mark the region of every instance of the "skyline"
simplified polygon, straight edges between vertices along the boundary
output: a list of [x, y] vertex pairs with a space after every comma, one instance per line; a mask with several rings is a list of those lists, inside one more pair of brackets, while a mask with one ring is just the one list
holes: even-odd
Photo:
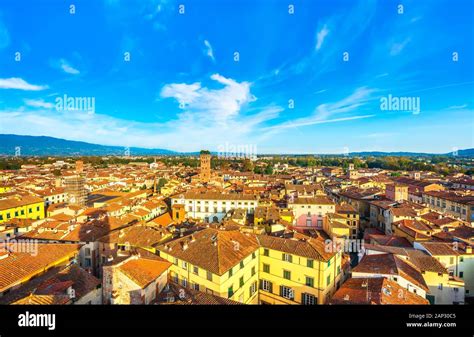
[[[468, 1], [432, 1], [428, 4], [404, 1], [402, 14], [397, 1], [378, 2], [374, 1], [295, 1], [292, 15], [286, 2], [239, 3], [150, 1], [127, 2], [127, 8], [117, 0], [96, 2], [76, 1], [73, 14], [68, 2], [56, 2], [52, 5], [6, 0], [0, 11], [0, 133], [53, 137], [105, 145], [167, 149], [180, 152], [197, 151], [204, 148], [214, 151], [226, 144], [255, 145], [259, 153], [336, 153], [365, 151], [446, 153], [474, 147], [474, 80], [473, 31], [469, 24], [473, 19], [474, 5]], [[56, 107], [64, 97], [93, 99], [93, 109], [70, 110]], [[388, 104], [383, 108], [382, 99], [403, 98], [410, 111]], [[211, 14], [215, 20], [204, 19]]]

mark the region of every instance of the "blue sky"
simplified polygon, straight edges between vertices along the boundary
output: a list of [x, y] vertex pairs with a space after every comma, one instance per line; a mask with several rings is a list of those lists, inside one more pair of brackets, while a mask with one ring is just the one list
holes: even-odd
[[[253, 145], [259, 153], [342, 153], [346, 151], [413, 151], [442, 153], [474, 146], [474, 3], [469, 0], [368, 1], [330, 0], [287, 1], [275, 0], [204, 1], [138, 0], [80, 1], [40, 0], [0, 0], [0, 133], [43, 135], [110, 145], [152, 147], [183, 151], [206, 149], [215, 150], [224, 145]], [[56, 101], [65, 96], [94, 98], [94, 111], [57, 109]], [[381, 109], [381, 98], [389, 96], [419, 100], [420, 110]]]

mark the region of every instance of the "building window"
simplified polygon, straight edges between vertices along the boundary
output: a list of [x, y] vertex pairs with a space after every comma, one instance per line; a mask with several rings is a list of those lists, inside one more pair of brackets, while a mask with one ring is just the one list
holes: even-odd
[[272, 282], [265, 280], [261, 280], [261, 284], [260, 288], [263, 290], [271, 293], [272, 291], [273, 286]]
[[270, 265], [266, 264], [263, 264], [263, 272], [268, 273], [270, 273]]
[[292, 255], [284, 253], [283, 252], [282, 257], [283, 261], [290, 262], [291, 264], [292, 260]]
[[460, 258], [460, 262], [463, 262], [464, 260], [465, 259], [461, 256]]
[[244, 263], [242, 260], [240, 263], [240, 269], [243, 269], [244, 267]]
[[265, 247], [263, 254], [265, 256], [269, 256], [269, 249], [266, 249]]
[[249, 294], [251, 298], [256, 292], [257, 288], [257, 283], [255, 280], [254, 284], [253, 282], [249, 289]]
[[314, 267], [314, 260], [310, 259], [307, 259], [307, 267], [312, 268]]
[[182, 285], [183, 287], [187, 287], [187, 278], [183, 278], [182, 281]]
[[182, 268], [186, 270], [187, 270], [188, 265], [187, 262], [183, 261], [182, 262]]
[[208, 271], [207, 272], [207, 280], [212, 281], [212, 273]]
[[293, 300], [294, 298], [294, 290], [289, 287], [284, 286], [280, 286], [280, 296], [281, 296], [288, 299]]
[[254, 251], [252, 254], [252, 259], [255, 259], [256, 258], [256, 254]]
[[232, 267], [229, 271], [229, 278], [233, 276], [233, 269]]
[[244, 278], [242, 277], [240, 277], [239, 282], [239, 287], [242, 287], [244, 284]]
[[228, 298], [231, 298], [232, 297], [234, 293], [233, 288], [233, 286], [230, 286], [228, 289]]
[[193, 269], [193, 273], [197, 275], [199, 275], [199, 268], [196, 266], [194, 266]]
[[251, 275], [254, 276], [256, 274], [256, 270], [255, 267], [252, 267], [251, 271]]
[[331, 281], [331, 276], [329, 276], [331, 275], [327, 276], [327, 285], [328, 287]]
[[172, 262], [176, 265], [178, 265], [178, 258], [174, 258], [174, 262]]
[[283, 277], [286, 279], [291, 280], [291, 272], [287, 270], [284, 270], [283, 273]]
[[194, 285], [193, 283], [193, 289], [197, 291], [201, 290], [200, 289], [200, 288], [199, 284], [195, 283]]
[[317, 303], [317, 298], [313, 295], [307, 293], [303, 293], [302, 296], [302, 304], [305, 305], [316, 305]]
[[305, 279], [306, 283], [305, 281], [306, 286], [313, 287], [314, 287], [314, 278], [306, 276]]
[[460, 278], [463, 278], [463, 272], [460, 272], [459, 275]]

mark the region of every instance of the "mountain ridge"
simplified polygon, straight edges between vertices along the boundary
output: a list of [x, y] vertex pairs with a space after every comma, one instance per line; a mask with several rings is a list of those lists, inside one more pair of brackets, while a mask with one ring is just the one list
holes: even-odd
[[[35, 136], [8, 134], [0, 134], [0, 155], [7, 156], [11, 156], [15, 155], [16, 147], [20, 147], [20, 155], [29, 156], [100, 156], [115, 155], [122, 156], [126, 155], [126, 147], [121, 146], [103, 145], [79, 141], [68, 140], [54, 137], [44, 136]], [[378, 157], [389, 156], [452, 156], [454, 153], [429, 153], [407, 152], [402, 151], [396, 152], [370, 151], [351, 152], [347, 156], [374, 156]], [[197, 155], [200, 151], [192, 152], [178, 152], [161, 148], [154, 149], [135, 147], [129, 147], [130, 156], [163, 155]], [[458, 150], [457, 155], [461, 157], [474, 157], [474, 148], [468, 149]], [[313, 154], [323, 156], [341, 156], [341, 154]], [[289, 154], [279, 154], [282, 155], [291, 155]], [[216, 152], [211, 153], [216, 154]]]

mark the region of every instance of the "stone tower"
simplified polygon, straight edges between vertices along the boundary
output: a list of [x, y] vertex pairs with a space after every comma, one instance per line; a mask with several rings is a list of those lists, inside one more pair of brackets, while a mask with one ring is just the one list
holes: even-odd
[[201, 181], [206, 183], [210, 181], [211, 175], [211, 155], [209, 151], [202, 150], [200, 153], [200, 179]]

